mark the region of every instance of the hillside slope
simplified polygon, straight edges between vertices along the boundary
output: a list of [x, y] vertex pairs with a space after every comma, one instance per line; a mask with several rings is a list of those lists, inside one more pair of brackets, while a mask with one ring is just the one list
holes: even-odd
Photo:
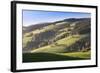
[[[27, 27], [22, 28], [27, 31], [25, 32], [27, 33], [23, 33], [23, 52], [30, 52], [34, 50], [37, 50], [41, 48], [50, 47], [50, 45], [54, 45], [53, 46], [56, 44], [57, 45], [58, 40], [59, 41], [62, 43], [63, 42], [61, 41], [59, 40], [64, 40], [63, 41], [64, 42], [65, 42], [69, 43], [70, 41], [65, 40], [69, 37], [72, 37], [74, 35], [79, 35], [79, 36], [87, 34], [89, 35], [90, 33], [90, 29], [91, 31], [90, 26], [90, 18], [75, 19], [71, 18], [73, 19], [67, 19], [59, 21], [52, 23], [39, 24]], [[56, 46], [55, 47], [52, 47], [51, 46], [51, 51], [52, 49], [53, 48], [59, 49], [57, 47], [61, 47], [61, 48], [65, 46]], [[74, 42], [78, 42], [73, 40], [77, 39], [80, 39], [80, 37], [78, 38], [74, 38], [70, 39]], [[69, 45], [67, 44], [63, 44], [67, 46]], [[87, 42], [89, 43], [88, 40]], [[70, 45], [69, 48], [71, 45], [70, 43]]]

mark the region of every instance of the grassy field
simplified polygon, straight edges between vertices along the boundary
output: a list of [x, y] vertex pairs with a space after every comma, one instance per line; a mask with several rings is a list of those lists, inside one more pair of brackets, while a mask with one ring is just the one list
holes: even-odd
[[86, 52], [81, 52], [67, 53], [23, 53], [23, 62], [39, 62], [52, 61], [62, 61], [75, 60], [85, 60], [90, 59], [90, 51]]
[[91, 52], [89, 51], [85, 52], [78, 52], [68, 53], [64, 53], [60, 54], [66, 56], [64, 55], [68, 56], [77, 57], [79, 58], [90, 59], [91, 55]]

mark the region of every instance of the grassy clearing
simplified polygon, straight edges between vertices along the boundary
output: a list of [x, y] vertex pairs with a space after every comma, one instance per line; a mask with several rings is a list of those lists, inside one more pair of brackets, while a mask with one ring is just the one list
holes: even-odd
[[62, 45], [60, 44], [64, 45], [69, 46], [73, 44], [77, 41], [80, 40], [81, 36], [82, 35], [72, 35], [74, 36], [70, 36], [66, 38], [59, 40], [56, 42], [58, 45]]

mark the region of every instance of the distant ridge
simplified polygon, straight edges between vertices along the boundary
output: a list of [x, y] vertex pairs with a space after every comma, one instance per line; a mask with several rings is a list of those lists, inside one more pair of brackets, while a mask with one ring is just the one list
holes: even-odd
[[86, 21], [91, 19], [89, 18], [68, 18], [70, 19], [65, 19], [53, 22], [48, 22], [40, 23], [28, 26], [23, 26], [23, 33], [29, 32], [34, 30], [43, 28], [44, 27], [49, 25], [58, 23], [63, 22], [69, 22], [82, 21]]

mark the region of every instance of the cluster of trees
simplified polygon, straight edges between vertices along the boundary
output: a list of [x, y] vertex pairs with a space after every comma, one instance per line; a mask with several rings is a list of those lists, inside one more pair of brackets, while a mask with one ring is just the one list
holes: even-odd
[[90, 50], [91, 49], [90, 45], [91, 46], [89, 37], [85, 37], [87, 38], [84, 38], [78, 41], [74, 44], [69, 47], [65, 47], [69, 49], [66, 49], [66, 51], [71, 52], [75, 52], [73, 51], [77, 52], [75, 51], [80, 51], [84, 52]]
[[65, 32], [67, 33], [61, 34], [63, 35], [57, 36], [55, 37], [54, 42], [56, 42], [56, 41], [67, 37], [71, 34], [69, 33]]
[[35, 49], [40, 47], [48, 45], [54, 42], [54, 37], [56, 36], [56, 32], [52, 30], [47, 30], [49, 31], [45, 31], [38, 34], [35, 34], [34, 37], [32, 33], [29, 33], [31, 34], [26, 37], [28, 37], [32, 36], [32, 37], [31, 41], [27, 42], [26, 46], [24, 47], [24, 51], [26, 49], [31, 50], [35, 48]]

